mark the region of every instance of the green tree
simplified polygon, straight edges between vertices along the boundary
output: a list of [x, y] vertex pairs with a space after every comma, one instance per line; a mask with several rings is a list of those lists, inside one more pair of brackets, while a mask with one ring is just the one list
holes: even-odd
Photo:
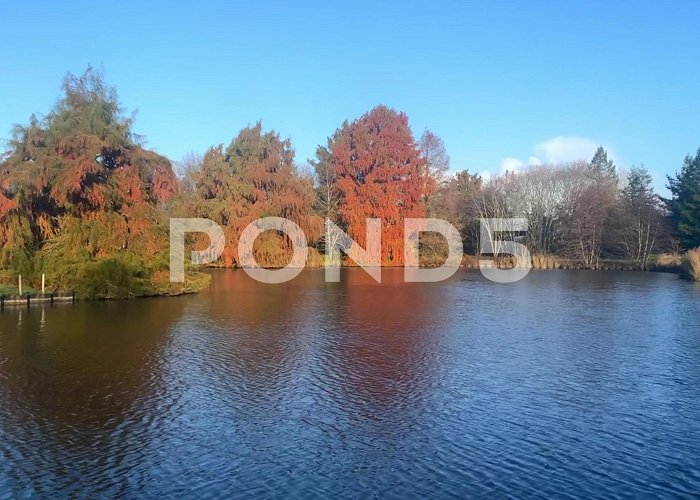
[[690, 155], [686, 156], [681, 171], [674, 176], [667, 176], [668, 181], [667, 188], [671, 191], [672, 197], [664, 201], [671, 214], [671, 219], [675, 230], [677, 231], [682, 248], [689, 249], [700, 247], [700, 148], [694, 157]]
[[597, 180], [611, 180], [617, 183], [618, 177], [615, 164], [610, 158], [609, 160], [607, 151], [601, 146], [599, 146], [596, 151], [590, 163], [590, 171], [593, 178]]

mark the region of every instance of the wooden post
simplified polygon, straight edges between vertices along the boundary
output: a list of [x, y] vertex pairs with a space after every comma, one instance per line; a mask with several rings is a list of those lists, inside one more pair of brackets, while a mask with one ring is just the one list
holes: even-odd
[[19, 275], [18, 280], [18, 286], [19, 294], [21, 297], [22, 293], [22, 279], [21, 275]]
[[26, 302], [28, 309], [30, 306], [30, 296], [29, 292], [26, 296]]
[[5, 303], [5, 299], [4, 295], [2, 296], [0, 296], [0, 311], [3, 310], [4, 310]]
[[50, 302], [53, 307], [54, 301], [54, 294], [53, 291], [50, 295]]
[[42, 295], [46, 294], [45, 293], [45, 274], [42, 273]]

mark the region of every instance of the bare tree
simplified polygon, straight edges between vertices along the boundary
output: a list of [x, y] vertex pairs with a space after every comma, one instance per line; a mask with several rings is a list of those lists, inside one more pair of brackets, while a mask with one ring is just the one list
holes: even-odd
[[513, 228], [509, 231], [507, 224], [505, 231], [501, 230], [497, 231], [497, 227], [503, 228], [502, 223], [496, 224], [491, 220], [496, 219], [506, 220], [518, 217], [518, 206], [519, 201], [514, 194], [516, 188], [517, 174], [507, 171], [504, 175], [491, 179], [479, 192], [472, 201], [475, 212], [478, 216], [481, 230], [479, 235], [487, 238], [487, 242], [480, 241], [480, 248], [487, 246], [492, 249], [494, 256], [498, 256], [504, 253], [504, 241], [516, 241], [523, 238], [521, 234]]
[[[334, 223], [338, 226], [342, 228], [342, 222], [339, 216], [339, 208], [341, 201], [341, 196], [336, 186], [336, 179], [333, 173], [330, 161], [321, 161], [313, 164], [315, 172], [316, 195], [314, 205], [314, 209], [317, 215]], [[324, 232], [320, 241], [323, 250], [328, 255], [327, 249], [339, 246], [343, 237], [342, 233], [336, 231]]]
[[569, 251], [587, 268], [595, 268], [599, 266], [604, 236], [617, 203], [617, 193], [616, 186], [610, 182], [582, 182], [572, 198], [569, 210]]
[[483, 181], [480, 176], [464, 170], [446, 178], [432, 200], [431, 205], [431, 216], [446, 220], [455, 226], [461, 234], [465, 251], [472, 254], [478, 253], [478, 243], [479, 233], [478, 222], [479, 214], [475, 200], [480, 197]]
[[444, 143], [441, 138], [426, 128], [419, 141], [419, 147], [423, 156], [426, 161], [423, 173], [423, 186], [424, 200], [428, 206], [429, 212], [432, 212], [432, 203], [435, 193], [444, 185], [450, 166], [450, 160], [445, 147]]
[[553, 254], [560, 251], [565, 235], [565, 221], [564, 216], [566, 207], [571, 201], [584, 178], [582, 166], [577, 163], [560, 165], [547, 165], [537, 166], [518, 174], [513, 196], [517, 201], [515, 210], [518, 215], [528, 219], [528, 228], [527, 245], [533, 253], [546, 254]]
[[176, 174], [181, 180], [184, 191], [190, 192], [194, 184], [194, 178], [201, 169], [203, 161], [203, 156], [196, 152], [189, 152], [179, 161], [174, 163], [174, 169]]
[[[605, 184], [610, 191], [603, 190], [588, 174], [588, 167], [586, 163], [579, 162], [555, 166], [551, 165], [537, 166], [519, 173], [508, 172], [490, 180], [472, 201], [476, 212], [481, 219], [497, 218], [502, 219], [525, 218], [528, 222], [528, 230], [525, 236], [514, 229], [497, 235], [487, 221], [483, 222], [486, 236], [496, 256], [503, 252], [503, 241], [523, 241], [531, 253], [552, 254], [567, 250], [587, 266], [598, 266], [604, 225], [599, 225], [599, 219], [607, 220], [610, 206], [614, 205], [615, 193], [612, 183]], [[611, 195], [605, 199], [610, 202], [607, 206], [600, 197], [607, 192]], [[595, 215], [597, 209], [602, 209], [603, 215]]]
[[622, 195], [624, 207], [624, 215], [622, 236], [627, 255], [637, 263], [642, 269], [646, 269], [651, 255], [656, 249], [658, 240], [663, 229], [664, 215], [660, 198], [654, 191], [651, 185], [652, 179], [647, 169], [643, 165], [639, 167], [632, 167], [627, 177], [627, 185], [622, 191]]

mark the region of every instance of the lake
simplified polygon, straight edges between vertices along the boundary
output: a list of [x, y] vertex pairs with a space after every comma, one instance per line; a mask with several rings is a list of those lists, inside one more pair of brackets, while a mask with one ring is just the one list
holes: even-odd
[[624, 272], [532, 271], [525, 280], [511, 285], [488, 282], [476, 271], [460, 271], [449, 281], [431, 284], [402, 284], [402, 271], [385, 269], [381, 286], [359, 269], [344, 269], [339, 283], [324, 283], [322, 270], [309, 270], [284, 285], [255, 283], [242, 271], [214, 271], [211, 289], [196, 296], [6, 309], [0, 315], [0, 496], [160, 497], [396, 498], [475, 497], [596, 497], [687, 496], [700, 493], [700, 286], [665, 274]]

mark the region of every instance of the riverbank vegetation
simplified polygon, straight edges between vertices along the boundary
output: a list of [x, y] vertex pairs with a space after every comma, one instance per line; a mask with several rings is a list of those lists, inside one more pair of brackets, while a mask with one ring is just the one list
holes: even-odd
[[687, 251], [683, 256], [683, 269], [685, 274], [687, 278], [696, 281], [700, 281], [700, 247], [692, 250]]
[[[494, 243], [494, 265], [512, 265], [513, 260], [503, 252], [499, 240], [522, 241], [531, 252], [533, 268], [605, 268], [667, 270], [700, 279], [700, 153], [686, 158], [679, 173], [668, 178], [669, 199], [663, 199], [654, 191], [651, 175], [643, 165], [620, 171], [601, 146], [592, 159], [557, 165], [540, 165], [487, 178], [465, 170], [455, 172], [441, 138], [427, 130], [416, 139], [405, 114], [380, 105], [358, 118], [341, 124], [304, 168], [299, 168], [291, 141], [257, 123], [236, 133], [228, 145], [214, 145], [201, 155], [192, 154], [177, 164], [177, 176], [170, 160], [146, 148], [141, 138], [132, 132], [133, 118], [125, 115], [114, 90], [105, 84], [99, 73], [89, 68], [83, 76], [66, 76], [62, 96], [45, 118], [31, 117], [27, 125], [16, 126], [0, 163], [0, 282], [7, 288], [21, 274], [28, 286], [36, 286], [44, 273], [52, 290], [74, 290], [82, 297], [105, 298], [184, 293], [206, 287], [208, 277], [189, 269], [185, 284], [171, 284], [168, 279], [168, 217], [207, 217], [223, 227], [228, 246], [215, 266], [238, 266], [237, 237], [250, 222], [264, 216], [281, 216], [298, 224], [306, 234], [309, 246], [308, 265], [323, 265], [326, 246], [336, 243], [325, 241], [324, 218], [331, 219], [361, 245], [366, 245], [365, 218], [374, 217], [382, 220], [382, 265], [403, 265], [403, 218], [432, 216], [450, 221], [461, 233], [465, 251], [464, 264], [471, 267], [480, 251], [480, 219], [525, 217], [529, 231], [496, 234], [487, 223], [484, 235]], [[268, 268], [287, 265], [293, 245], [281, 234], [269, 231], [256, 240], [253, 250], [257, 261]], [[446, 256], [446, 242], [438, 235], [427, 233], [420, 238], [421, 259], [424, 265], [440, 265]], [[209, 243], [205, 235], [189, 235], [191, 248], [203, 248]]]
[[69, 75], [63, 83], [63, 95], [52, 110], [43, 118], [31, 117], [28, 125], [15, 127], [0, 166], [0, 265], [13, 279], [22, 274], [26, 284], [35, 286], [45, 272], [51, 290], [74, 290], [82, 297], [105, 297], [185, 292], [185, 287], [175, 287], [168, 282], [168, 206], [179, 191], [179, 182], [173, 171], [169, 160], [143, 147], [139, 137], [132, 133], [132, 119], [124, 115], [114, 90], [106, 86], [98, 73], [90, 69], [80, 77]]

